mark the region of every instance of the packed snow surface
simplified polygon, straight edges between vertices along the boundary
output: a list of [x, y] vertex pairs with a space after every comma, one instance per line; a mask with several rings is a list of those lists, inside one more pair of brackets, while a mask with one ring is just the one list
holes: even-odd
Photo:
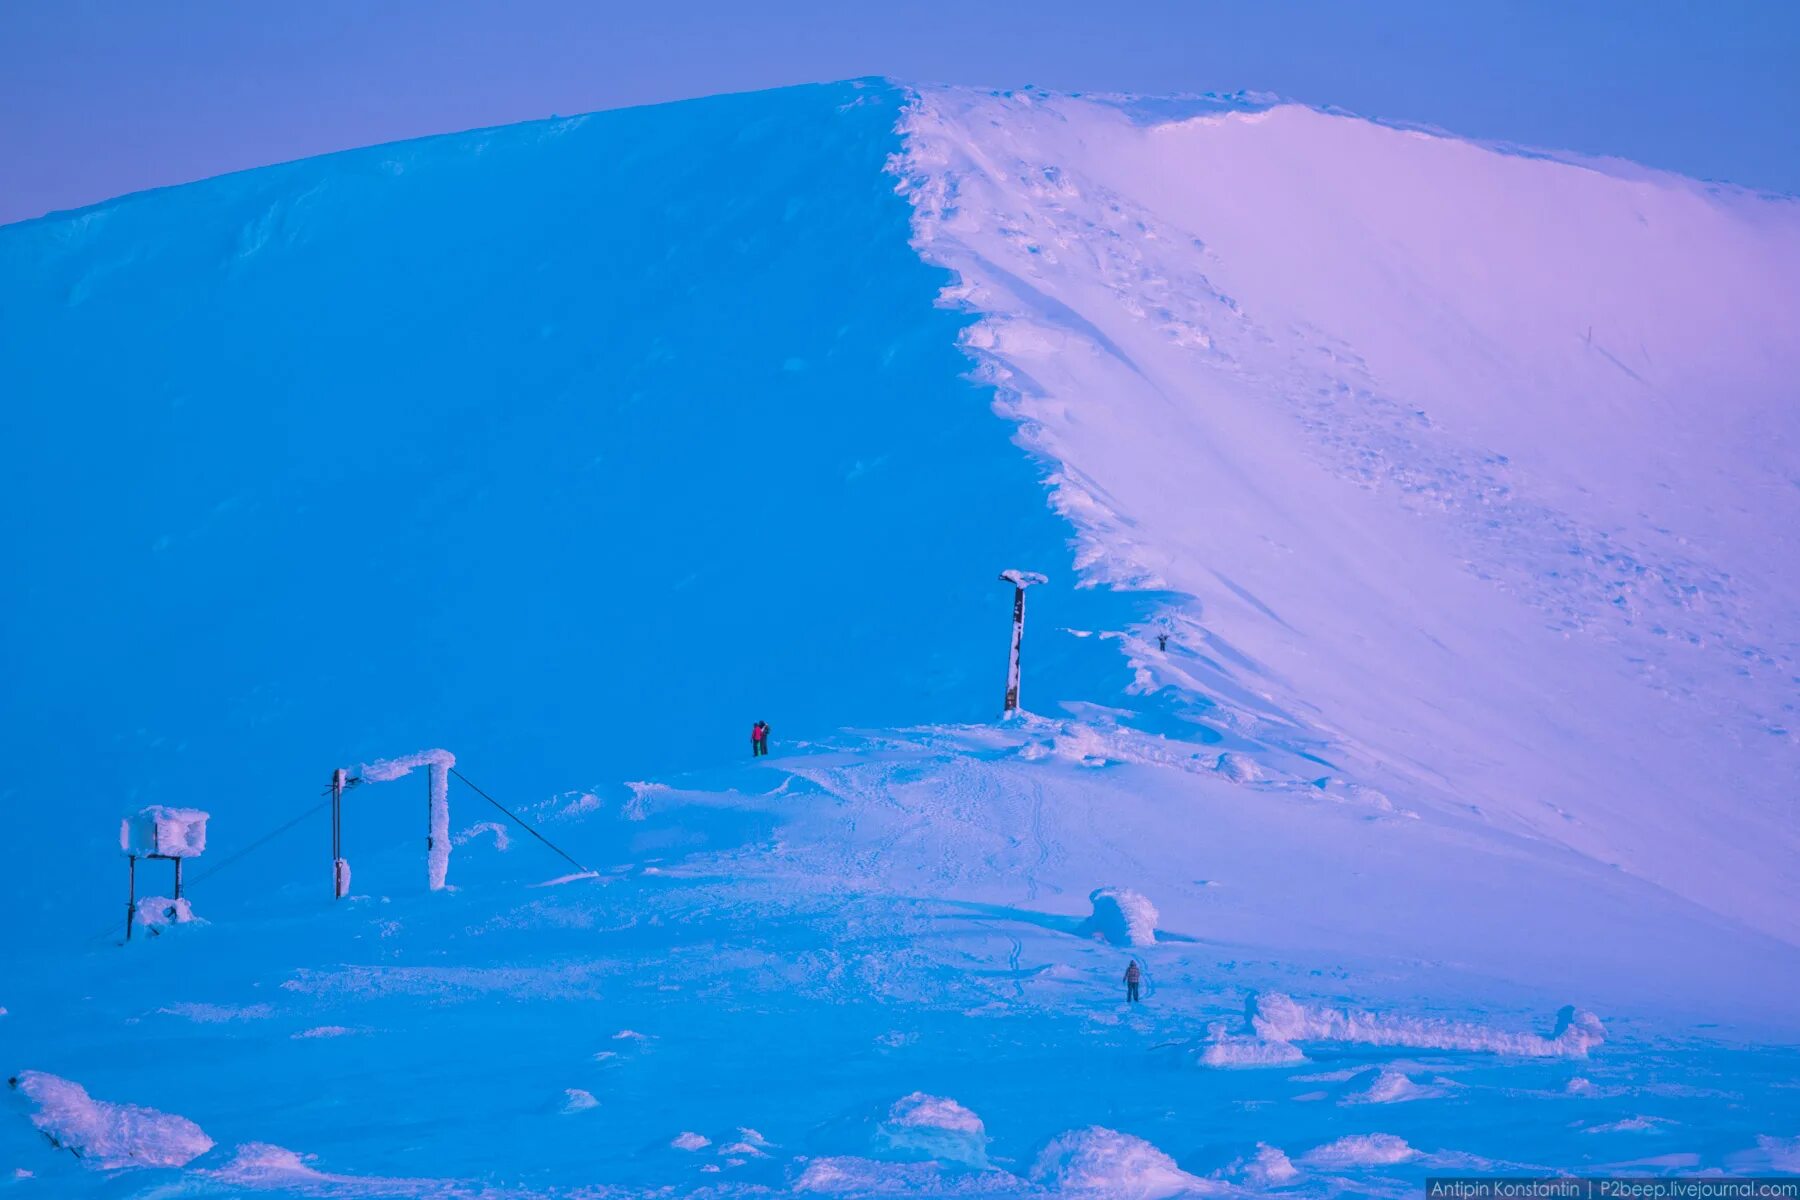
[[[1413, 1194], [1433, 1172], [1790, 1172], [1800, 1157], [1795, 694], [1800, 218], [1792, 201], [1238, 97], [1157, 101], [902, 87], [866, 80], [485, 130], [249, 171], [0, 230], [0, 430], [11, 453], [0, 554], [33, 567], [3, 599], [0, 708], [14, 836], [35, 849], [7, 878], [0, 1065], [20, 1081], [0, 1127], [0, 1189], [31, 1197], [241, 1195], [582, 1200], [897, 1195]], [[207, 780], [217, 872], [189, 877], [209, 922], [118, 947], [117, 797], [176, 795]], [[589, 868], [575, 873], [536, 839], [447, 820], [448, 754], [374, 755], [434, 743], [458, 747], [458, 769]], [[1012, 594], [997, 571], [1033, 575], [1027, 714], [997, 722]], [[337, 763], [369, 782], [344, 797], [342, 839], [359, 891], [335, 901], [326, 887], [324, 789]], [[773, 723], [772, 755], [744, 756], [747, 725]], [[1147, 1002], [1126, 1005], [1121, 973], [1136, 958]]]

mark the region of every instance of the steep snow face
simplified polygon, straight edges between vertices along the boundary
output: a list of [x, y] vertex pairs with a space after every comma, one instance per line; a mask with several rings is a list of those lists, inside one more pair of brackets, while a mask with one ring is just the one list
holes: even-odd
[[[933, 307], [946, 276], [909, 248], [911, 211], [882, 168], [899, 147], [900, 89], [865, 81], [519, 125], [350, 152], [167, 189], [0, 230], [0, 438], [9, 450], [0, 557], [19, 568], [0, 605], [0, 749], [13, 766], [0, 789], [23, 836], [62, 851], [24, 863], [19, 895], [41, 899], [38, 917], [9, 923], [0, 938], [91, 933], [111, 918], [124, 867], [98, 855], [124, 809], [203, 798], [227, 855], [315, 803], [333, 768], [412, 746], [452, 745], [472, 778], [516, 798], [747, 756], [750, 724], [771, 720], [776, 751], [843, 726], [986, 718], [1001, 706], [1011, 591], [994, 576], [1014, 566], [1051, 574], [1025, 667], [1046, 703], [1088, 689], [1057, 677], [1058, 623], [1072, 620], [1069, 536], [955, 344], [968, 317]], [[363, 869], [371, 847], [418, 840], [419, 779], [355, 793], [344, 842], [362, 888], [413, 886]], [[1070, 650], [1129, 680], [1112, 647], [1061, 637]], [[245, 877], [234, 871], [194, 897], [203, 909]], [[264, 870], [289, 880], [294, 854], [275, 853]]]
[[1451, 813], [1564, 844], [1792, 943], [1800, 940], [1792, 781], [1800, 775], [1800, 713], [1796, 713], [1800, 511], [1800, 205], [1609, 164], [1557, 161], [1297, 107], [1194, 106], [1175, 118], [1126, 102], [943, 89], [921, 91], [906, 120], [907, 153], [892, 166], [914, 205], [918, 249], [960, 277], [945, 299], [984, 315], [964, 337], [1031, 449], [1054, 470], [1056, 507], [1079, 527], [1086, 578], [1180, 592], [1157, 628], [1175, 635], [1166, 655], [1135, 642], [1141, 688], [1190, 687], [1233, 702], [1248, 728], [1278, 732], [1293, 722], [1326, 736], [1324, 753], [1369, 787], [1424, 797]]

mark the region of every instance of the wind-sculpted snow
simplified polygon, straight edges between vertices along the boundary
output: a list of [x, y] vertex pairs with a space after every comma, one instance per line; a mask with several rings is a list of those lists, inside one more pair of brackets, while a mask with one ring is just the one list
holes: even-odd
[[1181, 1170], [1172, 1158], [1144, 1139], [1096, 1125], [1059, 1136], [1043, 1149], [1032, 1169], [1032, 1178], [1070, 1196], [1130, 1200], [1161, 1200], [1171, 1197], [1225, 1189]]
[[1141, 690], [1197, 690], [1248, 717], [1303, 718], [1354, 780], [1567, 845], [1788, 941], [1800, 941], [1800, 885], [1787, 782], [1800, 775], [1800, 719], [1791, 684], [1800, 663], [1800, 489], [1794, 486], [1800, 412], [1791, 402], [1800, 360], [1800, 204], [1640, 171], [1517, 154], [1287, 104], [1160, 106], [1038, 93], [923, 89], [907, 115], [907, 151], [893, 162], [921, 254], [958, 274], [943, 300], [982, 318], [963, 338], [1025, 444], [1052, 472], [1055, 505], [1080, 532], [1079, 564], [1090, 580], [1181, 592], [1157, 624], [1180, 652], [1160, 652], [1144, 628], [1128, 647]]
[[1091, 892], [1089, 899], [1093, 906], [1093, 914], [1083, 928], [1086, 933], [1120, 946], [1138, 947], [1156, 944], [1157, 909], [1145, 896], [1129, 888], [1103, 887]]
[[196, 1124], [182, 1117], [141, 1106], [97, 1100], [76, 1082], [45, 1073], [26, 1070], [8, 1082], [32, 1105], [30, 1121], [57, 1149], [66, 1149], [84, 1161], [103, 1168], [182, 1166], [213, 1148], [214, 1143]]
[[1302, 1004], [1279, 992], [1251, 995], [1244, 1006], [1247, 1035], [1229, 1033], [1221, 1026], [1213, 1032], [1201, 1059], [1209, 1065], [1276, 1065], [1300, 1061], [1303, 1056], [1294, 1043], [1317, 1042], [1484, 1052], [1531, 1057], [1584, 1058], [1605, 1040], [1605, 1029], [1594, 1014], [1568, 1006], [1559, 1013], [1555, 1031], [1550, 1036], [1502, 1031], [1474, 1023]]

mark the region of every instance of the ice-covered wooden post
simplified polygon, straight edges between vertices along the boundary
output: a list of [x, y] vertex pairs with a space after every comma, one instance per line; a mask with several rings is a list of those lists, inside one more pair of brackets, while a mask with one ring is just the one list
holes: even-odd
[[1012, 583], [1015, 589], [1013, 613], [1013, 625], [1007, 687], [1003, 715], [1008, 717], [1019, 710], [1020, 676], [1020, 664], [1025, 606], [1025, 591], [1027, 587], [1048, 582], [1044, 575], [1014, 569], [1001, 572], [1000, 581]]
[[334, 885], [334, 898], [340, 899], [348, 894], [350, 883], [350, 868], [342, 853], [341, 820], [343, 794], [347, 784], [347, 771], [342, 768], [334, 769], [331, 786], [332, 800], [332, 846]]
[[185, 858], [200, 856], [205, 848], [206, 826], [209, 814], [201, 810], [150, 806], [121, 820], [120, 847], [128, 858], [129, 883], [126, 940], [130, 940], [139, 915], [139, 904], [135, 896], [136, 863], [139, 858], [173, 861], [174, 867], [173, 897], [148, 897], [143, 904], [146, 924], [183, 923], [192, 920], [191, 908], [182, 895], [182, 863]]
[[[427, 841], [428, 887], [434, 891], [445, 888], [451, 847], [448, 806], [448, 773], [455, 765], [455, 756], [446, 750], [434, 749], [390, 760], [381, 760], [363, 765], [349, 783], [390, 781], [401, 778], [421, 766], [427, 769], [428, 793], [428, 830]], [[343, 870], [347, 889], [348, 867], [345, 863]]]

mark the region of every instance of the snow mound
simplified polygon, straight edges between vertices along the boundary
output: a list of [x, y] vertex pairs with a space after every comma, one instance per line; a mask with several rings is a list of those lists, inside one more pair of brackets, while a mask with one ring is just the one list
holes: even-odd
[[29, 1119], [56, 1147], [69, 1149], [90, 1165], [105, 1168], [138, 1167], [180, 1167], [212, 1149], [215, 1144], [196, 1124], [182, 1117], [139, 1106], [96, 1100], [75, 1082], [42, 1072], [24, 1071], [8, 1082], [37, 1106]]
[[1418, 1156], [1418, 1152], [1397, 1136], [1380, 1133], [1347, 1136], [1315, 1148], [1303, 1155], [1303, 1161], [1312, 1166], [1339, 1167], [1370, 1165], [1390, 1165], [1409, 1161]]
[[192, 911], [190, 903], [186, 898], [172, 899], [165, 897], [144, 897], [137, 902], [136, 919], [141, 926], [152, 927], [193, 923], [197, 920]]
[[976, 1114], [953, 1099], [934, 1096], [921, 1092], [913, 1092], [895, 1103], [890, 1111], [889, 1120], [893, 1124], [911, 1127], [934, 1128], [968, 1133], [985, 1136], [984, 1124]]
[[792, 1190], [848, 1197], [891, 1195], [943, 1196], [950, 1195], [985, 1196], [1025, 1190], [1024, 1180], [1000, 1170], [947, 1176], [936, 1163], [893, 1163], [851, 1156], [836, 1156], [812, 1159], [795, 1182]]
[[120, 844], [123, 852], [140, 856], [191, 857], [201, 855], [205, 850], [208, 813], [197, 809], [151, 806], [121, 820]]
[[877, 1129], [876, 1144], [882, 1151], [906, 1157], [919, 1157], [981, 1169], [989, 1167], [984, 1123], [975, 1113], [952, 1099], [914, 1092], [893, 1104], [886, 1120]]
[[1267, 1042], [1290, 1043], [1299, 1041], [1336, 1042], [1429, 1049], [1479, 1051], [1528, 1057], [1585, 1058], [1590, 1049], [1605, 1042], [1605, 1029], [1595, 1014], [1569, 1006], [1560, 1011], [1555, 1031], [1550, 1037], [1497, 1030], [1481, 1024], [1420, 1017], [1399, 1016], [1302, 1004], [1281, 993], [1253, 994], [1246, 1003], [1246, 1019], [1252, 1033]]
[[1218, 755], [1214, 769], [1220, 775], [1235, 782], [1247, 783], [1260, 781], [1264, 776], [1263, 770], [1255, 760], [1246, 755], [1227, 751]]
[[452, 1191], [434, 1180], [337, 1174], [319, 1171], [308, 1163], [307, 1157], [278, 1145], [257, 1142], [237, 1146], [230, 1161], [220, 1168], [203, 1172], [212, 1180], [229, 1186], [297, 1194], [354, 1197], [358, 1200], [371, 1200], [376, 1197], [409, 1197], [449, 1195]]
[[671, 1148], [694, 1152], [703, 1149], [711, 1144], [711, 1139], [692, 1131], [684, 1131], [670, 1142]]
[[1148, 899], [1136, 891], [1124, 888], [1102, 887], [1089, 894], [1094, 912], [1081, 928], [1083, 935], [1102, 938], [1116, 946], [1137, 947], [1154, 945], [1158, 911]]
[[1441, 1089], [1416, 1083], [1404, 1073], [1388, 1068], [1371, 1068], [1353, 1076], [1347, 1081], [1344, 1093], [1337, 1102], [1344, 1105], [1379, 1104], [1396, 1103], [1437, 1097], [1443, 1094]]
[[1238, 1159], [1218, 1174], [1239, 1178], [1252, 1187], [1278, 1186], [1294, 1180], [1300, 1173], [1285, 1152], [1266, 1143], [1258, 1143], [1255, 1154], [1246, 1159]]
[[1096, 1125], [1059, 1135], [1042, 1150], [1030, 1174], [1033, 1181], [1072, 1195], [1105, 1197], [1109, 1200], [1153, 1200], [1219, 1189], [1220, 1186], [1182, 1171], [1171, 1157], [1143, 1139]]
[[1775, 1170], [1788, 1173], [1800, 1173], [1800, 1137], [1784, 1139], [1760, 1134], [1756, 1139], [1759, 1152], [1766, 1157], [1769, 1167]]
[[1245, 1068], [1294, 1065], [1305, 1061], [1305, 1055], [1296, 1047], [1285, 1041], [1269, 1040], [1253, 1035], [1232, 1034], [1221, 1024], [1211, 1027], [1208, 1040], [1199, 1056], [1199, 1061], [1208, 1067]]
[[564, 1114], [572, 1114], [588, 1111], [599, 1107], [599, 1102], [589, 1091], [577, 1088], [564, 1089], [564, 1101], [559, 1111]]

